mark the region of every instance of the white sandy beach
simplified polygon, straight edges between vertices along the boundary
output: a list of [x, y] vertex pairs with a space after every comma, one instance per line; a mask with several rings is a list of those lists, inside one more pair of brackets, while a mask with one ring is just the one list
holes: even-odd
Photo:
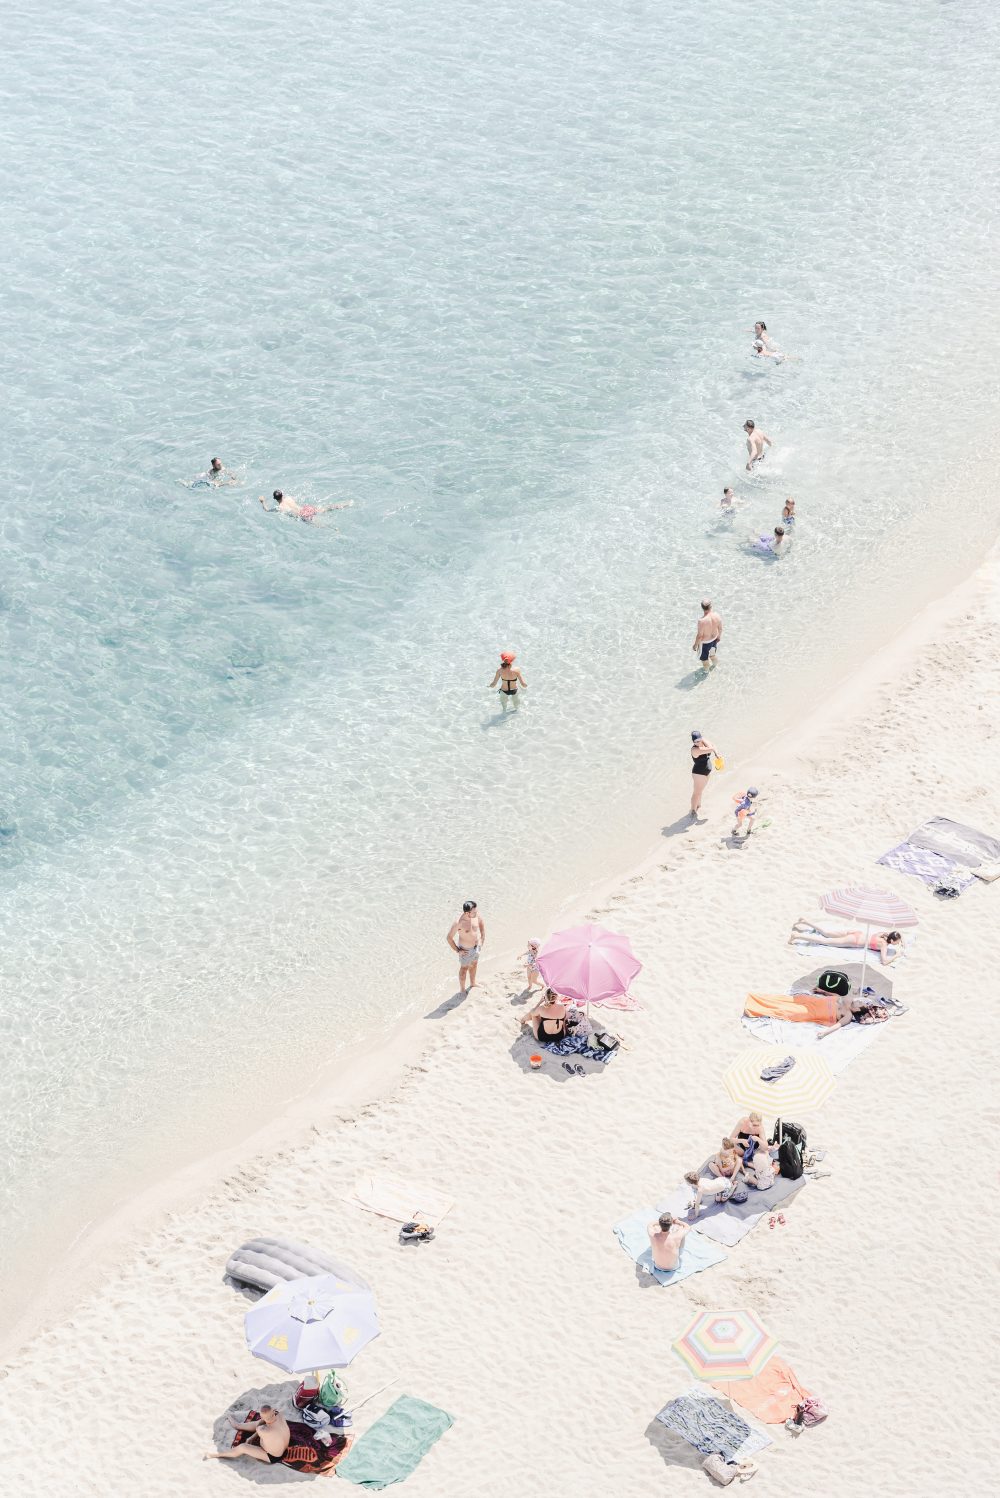
[[[251, 1463], [201, 1462], [227, 1410], [291, 1392], [296, 1383], [249, 1356], [241, 1333], [247, 1301], [222, 1279], [231, 1247], [260, 1232], [283, 1232], [354, 1264], [376, 1288], [383, 1334], [346, 1373], [353, 1400], [398, 1376], [398, 1382], [359, 1412], [360, 1434], [404, 1391], [444, 1407], [456, 1420], [406, 1484], [412, 1498], [648, 1496], [712, 1491], [698, 1456], [652, 1421], [662, 1404], [692, 1382], [670, 1345], [697, 1309], [747, 1306], [759, 1314], [804, 1382], [830, 1405], [830, 1420], [796, 1439], [777, 1426], [749, 1491], [779, 1498], [987, 1494], [996, 1482], [973, 1409], [994, 1370], [989, 1323], [997, 1223], [989, 1112], [998, 1029], [989, 964], [1000, 886], [975, 884], [956, 901], [938, 902], [918, 880], [877, 867], [874, 859], [935, 813], [1000, 832], [1000, 559], [995, 555], [959, 592], [924, 616], [805, 726], [709, 784], [706, 824], [664, 837], [646, 866], [584, 912], [628, 933], [645, 967], [634, 989], [643, 1009], [613, 1021], [629, 1045], [599, 1075], [527, 1074], [511, 1055], [523, 989], [521, 972], [493, 972], [465, 1005], [419, 1028], [421, 1049], [388, 1093], [346, 1113], [337, 1091], [313, 1102], [312, 1127], [226, 1172], [128, 1247], [99, 1246], [101, 1281], [69, 1307], [10, 1353], [0, 1391], [0, 1490], [11, 1498], [208, 1498], [253, 1485], [329, 1482]], [[854, 882], [892, 888], [916, 907], [921, 922], [914, 950], [891, 971], [896, 995], [909, 1006], [845, 1072], [809, 1134], [832, 1174], [805, 1187], [773, 1230], [764, 1221], [717, 1266], [666, 1289], [647, 1280], [616, 1243], [611, 1225], [631, 1209], [664, 1197], [717, 1143], [738, 1116], [719, 1079], [748, 1041], [739, 1021], [747, 989], [779, 992], [813, 964], [785, 945], [791, 921], [829, 888]], [[431, 1246], [401, 1248], [395, 1226], [340, 1199], [358, 1176], [379, 1171], [433, 1182], [456, 1200]], [[741, 851], [726, 846], [731, 795], [752, 779], [763, 789], [771, 824]], [[451, 992], [451, 966], [443, 961], [441, 992], [427, 996], [428, 1012]], [[683, 806], [651, 808], [651, 816], [672, 825]]]

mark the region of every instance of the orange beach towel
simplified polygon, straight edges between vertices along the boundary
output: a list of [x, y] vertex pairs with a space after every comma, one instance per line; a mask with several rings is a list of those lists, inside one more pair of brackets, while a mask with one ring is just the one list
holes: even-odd
[[837, 1018], [835, 996], [829, 995], [799, 994], [795, 995], [779, 994], [751, 994], [746, 998], [744, 1011], [746, 1015], [756, 1017], [769, 1017], [791, 1021], [809, 1022], [821, 1025], [833, 1025]]
[[777, 1356], [772, 1356], [758, 1375], [751, 1380], [740, 1380], [725, 1384], [721, 1382], [713, 1385], [763, 1422], [778, 1424], [795, 1415], [797, 1406], [810, 1397], [810, 1391], [803, 1386], [794, 1372], [784, 1360]]

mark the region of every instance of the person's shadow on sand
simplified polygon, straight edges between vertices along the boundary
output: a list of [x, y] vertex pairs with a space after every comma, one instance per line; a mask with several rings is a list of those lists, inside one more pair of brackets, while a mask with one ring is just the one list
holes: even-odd
[[469, 996], [468, 991], [459, 990], [424, 1016], [425, 1019], [434, 1020], [443, 1018], [460, 1006]]
[[[261, 1403], [271, 1404], [290, 1420], [301, 1419], [294, 1407], [293, 1395], [299, 1383], [294, 1381], [251, 1389], [238, 1397], [213, 1424], [213, 1442], [217, 1450], [231, 1449], [234, 1432], [228, 1418], [230, 1414], [239, 1422], [245, 1421], [248, 1411], [260, 1409]], [[311, 1480], [311, 1474], [301, 1473], [281, 1465], [263, 1464], [248, 1457], [239, 1460], [215, 1462], [211, 1464], [235, 1473], [245, 1480], [258, 1485], [279, 1485]]]
[[699, 821], [692, 817], [688, 812], [673, 823], [662, 828], [662, 836], [666, 838], [673, 837], [680, 835], [701, 825]]

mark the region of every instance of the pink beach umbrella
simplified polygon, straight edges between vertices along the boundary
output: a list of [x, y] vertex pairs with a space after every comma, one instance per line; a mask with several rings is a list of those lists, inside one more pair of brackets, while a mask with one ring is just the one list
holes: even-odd
[[821, 897], [821, 905], [828, 912], [851, 921], [857, 921], [865, 926], [865, 943], [860, 984], [863, 990], [872, 926], [885, 931], [912, 927], [918, 924], [918, 916], [910, 905], [890, 891], [868, 887], [849, 887], [834, 890]]
[[548, 986], [559, 995], [584, 1004], [614, 1002], [627, 995], [630, 983], [642, 968], [625, 934], [614, 933], [599, 925], [586, 925], [553, 934], [539, 951], [537, 960], [539, 972]]

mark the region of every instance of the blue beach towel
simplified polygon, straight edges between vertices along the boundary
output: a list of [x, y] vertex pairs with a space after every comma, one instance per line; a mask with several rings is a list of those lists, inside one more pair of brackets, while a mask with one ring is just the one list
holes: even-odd
[[365, 1434], [355, 1441], [351, 1449], [336, 1468], [336, 1475], [366, 1489], [377, 1490], [405, 1480], [415, 1469], [428, 1450], [453, 1423], [452, 1417], [442, 1410], [421, 1400], [405, 1395], [398, 1398], [389, 1409]]
[[613, 1231], [624, 1251], [662, 1285], [670, 1285], [725, 1260], [728, 1256], [720, 1246], [693, 1230], [689, 1231], [683, 1240], [677, 1268], [669, 1272], [653, 1267], [647, 1227], [659, 1214], [653, 1206], [639, 1209], [615, 1225]]

